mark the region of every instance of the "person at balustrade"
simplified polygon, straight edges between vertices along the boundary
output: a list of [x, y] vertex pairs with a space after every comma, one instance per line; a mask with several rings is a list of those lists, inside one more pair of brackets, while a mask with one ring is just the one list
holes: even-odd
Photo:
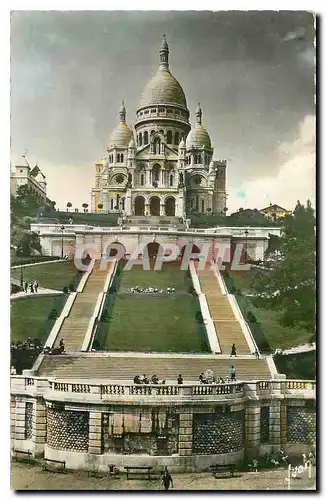
[[200, 373], [199, 378], [200, 383], [204, 383], [205, 377], [204, 378], [204, 373]]
[[139, 375], [136, 375], [133, 380], [134, 383], [136, 384], [140, 384], [142, 383]]
[[183, 379], [182, 374], [179, 374], [178, 378], [177, 379], [177, 383], [180, 385], [184, 384], [183, 383]]
[[237, 356], [236, 348], [236, 344], [234, 342], [231, 347], [231, 352], [230, 357], [233, 356]]
[[157, 375], [155, 374], [154, 374], [151, 379], [151, 383], [153, 384], [157, 384], [159, 383], [159, 379]]
[[16, 370], [14, 366], [12, 366], [11, 369], [10, 374], [12, 375], [16, 375]]
[[146, 374], [143, 374], [142, 379], [142, 383], [145, 384], [149, 384], [150, 382]]
[[207, 383], [211, 384], [213, 381], [214, 373], [211, 369], [207, 369], [205, 373], [205, 375], [206, 383]]
[[231, 381], [232, 382], [236, 380], [236, 371], [234, 366], [232, 365], [231, 364], [229, 371], [229, 377]]

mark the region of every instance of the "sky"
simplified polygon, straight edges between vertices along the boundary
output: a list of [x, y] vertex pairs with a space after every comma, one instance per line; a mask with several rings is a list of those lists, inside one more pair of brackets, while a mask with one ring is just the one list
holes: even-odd
[[166, 33], [170, 51], [170, 70], [180, 83], [185, 93], [193, 125], [196, 105], [200, 100], [203, 111], [203, 123], [211, 137], [215, 159], [227, 159], [227, 206], [230, 213], [240, 208], [262, 208], [273, 202], [292, 210], [297, 201], [315, 200], [315, 182], [314, 19], [311, 13], [296, 11], [289, 12], [257, 11], [240, 12], [178, 11], [14, 11], [11, 16], [11, 167], [22, 162], [21, 156], [27, 150], [27, 159], [31, 165], [38, 164], [48, 178], [48, 197], [57, 202], [57, 207], [63, 209], [69, 201], [79, 209], [84, 202], [90, 203], [90, 192], [94, 182], [95, 163], [104, 158], [109, 136], [118, 122], [118, 111], [122, 100], [126, 102], [128, 124], [132, 127], [143, 88], [158, 69], [158, 53], [162, 33]]

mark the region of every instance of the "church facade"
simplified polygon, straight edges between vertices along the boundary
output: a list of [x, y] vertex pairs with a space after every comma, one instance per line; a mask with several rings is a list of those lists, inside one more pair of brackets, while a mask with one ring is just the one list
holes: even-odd
[[195, 112], [195, 126], [191, 127], [185, 94], [179, 83], [172, 75], [169, 69], [169, 48], [164, 35], [159, 54], [159, 67], [157, 73], [146, 86], [142, 94], [133, 131], [126, 123], [126, 109], [123, 102], [119, 112], [119, 123], [110, 136], [104, 161], [95, 165], [95, 185], [91, 193], [91, 208], [93, 212], [122, 213], [127, 216], [137, 215], [172, 216], [183, 217], [193, 212], [226, 214], [226, 160], [213, 161], [213, 149], [210, 138], [202, 122], [202, 110], [199, 103]]

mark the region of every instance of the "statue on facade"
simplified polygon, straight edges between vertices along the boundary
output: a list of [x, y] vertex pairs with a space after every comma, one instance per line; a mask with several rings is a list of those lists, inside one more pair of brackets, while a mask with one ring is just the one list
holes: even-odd
[[183, 173], [179, 173], [179, 181], [178, 188], [183, 188], [184, 186]]
[[132, 175], [129, 171], [128, 176], [128, 178], [126, 186], [127, 188], [131, 188], [132, 186]]

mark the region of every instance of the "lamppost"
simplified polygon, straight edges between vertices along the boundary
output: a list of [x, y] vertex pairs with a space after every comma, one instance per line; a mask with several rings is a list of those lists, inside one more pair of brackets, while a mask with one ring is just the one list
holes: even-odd
[[61, 229], [62, 233], [61, 244], [61, 259], [63, 259], [63, 255], [64, 243], [64, 230], [65, 228], [62, 224]]
[[247, 263], [247, 256], [248, 240], [248, 236], [249, 232], [247, 228], [245, 231], [245, 263]]
[[21, 263], [20, 272], [20, 287], [23, 288], [24, 281], [23, 278], [23, 266]]

